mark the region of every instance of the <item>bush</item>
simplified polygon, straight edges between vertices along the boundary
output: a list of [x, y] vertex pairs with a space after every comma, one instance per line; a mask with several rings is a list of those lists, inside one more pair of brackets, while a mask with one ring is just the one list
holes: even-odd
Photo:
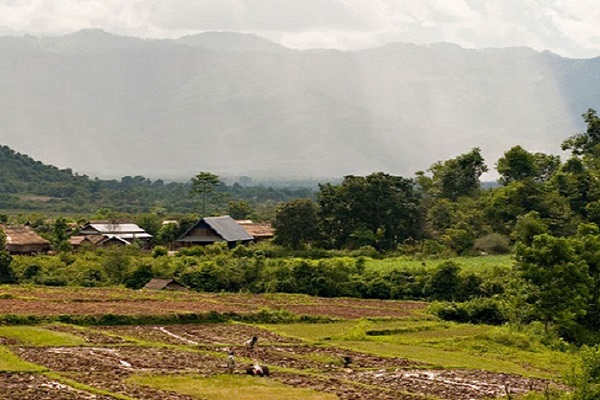
[[571, 384], [574, 388], [572, 395], [572, 400], [595, 400], [600, 399], [600, 345], [596, 345], [595, 347], [584, 347], [581, 352], [581, 372], [577, 373], [574, 371], [567, 377], [568, 383]]
[[474, 247], [476, 251], [482, 252], [488, 254], [510, 254], [512, 250], [510, 243], [510, 238], [504, 235], [496, 233], [491, 233], [480, 238], [476, 239]]
[[156, 258], [168, 255], [168, 250], [166, 247], [162, 246], [155, 246], [152, 251], [152, 257], [155, 258]]
[[460, 275], [461, 267], [457, 264], [451, 261], [447, 261], [440, 264], [433, 273], [430, 278], [429, 284], [426, 289], [429, 297], [434, 300], [439, 300], [452, 301], [456, 300], [462, 285]]
[[429, 311], [444, 320], [467, 323], [479, 323], [493, 325], [500, 325], [506, 323], [508, 319], [502, 305], [497, 299], [483, 298], [479, 298], [467, 302], [459, 303], [434, 303], [429, 309]]

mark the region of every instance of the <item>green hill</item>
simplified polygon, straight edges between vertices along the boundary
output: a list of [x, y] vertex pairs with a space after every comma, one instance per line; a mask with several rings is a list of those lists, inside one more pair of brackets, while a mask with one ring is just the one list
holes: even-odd
[[28, 156], [17, 152], [6, 146], [0, 146], [0, 193], [28, 193], [51, 196], [61, 197], [67, 195], [68, 189], [71, 185], [75, 186], [88, 181], [87, 177], [74, 175], [70, 169], [61, 170], [53, 166], [47, 165], [35, 160]]
[[[94, 213], [100, 209], [129, 213], [139, 213], [148, 212], [154, 209], [163, 209], [169, 212], [192, 213], [198, 210], [198, 200], [189, 196], [189, 183], [174, 182], [166, 183], [161, 180], [153, 181], [142, 176], [125, 176], [118, 180], [109, 180], [91, 179], [87, 176], [74, 173], [69, 169], [62, 169], [37, 161], [6, 146], [0, 144], [0, 213], [30, 212], [63, 213]], [[256, 207], [259, 203], [285, 201], [295, 198], [310, 197], [313, 191], [307, 188], [271, 187], [243, 187], [237, 183], [230, 186], [224, 184], [218, 189], [222, 192], [219, 200], [214, 203], [211, 213], [222, 213], [227, 211], [227, 205], [229, 200], [243, 200]]]

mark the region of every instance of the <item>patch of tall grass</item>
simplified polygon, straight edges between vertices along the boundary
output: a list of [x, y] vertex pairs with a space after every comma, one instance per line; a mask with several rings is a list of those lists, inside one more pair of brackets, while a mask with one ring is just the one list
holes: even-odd
[[205, 400], [229, 400], [233, 398], [237, 400], [261, 400], [265, 399], [274, 400], [336, 400], [336, 395], [288, 386], [273, 380], [246, 376], [232, 375], [219, 375], [205, 378], [189, 375], [137, 375], [128, 379], [129, 383], [148, 386], [162, 390], [167, 390]]

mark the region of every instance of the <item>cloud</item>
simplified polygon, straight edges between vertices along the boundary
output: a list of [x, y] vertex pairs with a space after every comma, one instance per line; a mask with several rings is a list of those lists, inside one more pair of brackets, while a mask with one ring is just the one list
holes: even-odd
[[60, 35], [86, 28], [99, 28], [113, 33], [132, 36], [172, 38], [205, 31], [230, 31], [253, 32], [296, 48], [329, 47], [352, 49], [382, 45], [390, 41], [425, 43], [440, 41], [454, 42], [467, 47], [488, 47], [529, 46], [539, 50], [548, 49], [567, 56], [591, 57], [600, 54], [600, 10], [595, 0], [447, 0], [169, 0], [0, 0], [0, 34], [15, 33], [28, 33], [38, 35]]

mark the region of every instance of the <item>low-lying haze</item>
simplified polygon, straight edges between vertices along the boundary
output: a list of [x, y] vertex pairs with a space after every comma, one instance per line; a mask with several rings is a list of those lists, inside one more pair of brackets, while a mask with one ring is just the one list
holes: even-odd
[[176, 0], [167, 2], [155, 0], [66, 0], [40, 1], [0, 0], [0, 142], [45, 162], [95, 176], [142, 175], [177, 179], [205, 169], [219, 174], [308, 177], [365, 174], [378, 170], [408, 176], [435, 163], [480, 146], [491, 170], [505, 150], [519, 143], [529, 150], [558, 153], [562, 139], [584, 129], [580, 116], [589, 107], [600, 109], [600, 58], [600, 8], [591, 0], [572, 2], [561, 0], [433, 0], [429, 1], [391, 0]]

